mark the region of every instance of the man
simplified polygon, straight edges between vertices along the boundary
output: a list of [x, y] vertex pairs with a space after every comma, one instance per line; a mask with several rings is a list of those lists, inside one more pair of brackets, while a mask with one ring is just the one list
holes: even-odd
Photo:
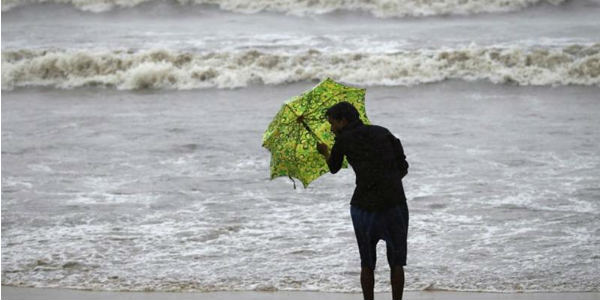
[[326, 116], [336, 137], [330, 153], [326, 144], [318, 144], [317, 149], [325, 158], [331, 172], [335, 174], [340, 170], [345, 155], [356, 176], [356, 186], [351, 201], [351, 214], [353, 225], [359, 248], [361, 263], [361, 286], [365, 300], [373, 300], [374, 274], [376, 259], [376, 244], [381, 239], [386, 240], [387, 256], [391, 271], [392, 296], [394, 300], [402, 299], [404, 284], [404, 272], [403, 267], [406, 263], [408, 216], [408, 209], [401, 179], [407, 174], [408, 164], [400, 141], [384, 127], [363, 124], [355, 107], [347, 102], [341, 102], [326, 110]]

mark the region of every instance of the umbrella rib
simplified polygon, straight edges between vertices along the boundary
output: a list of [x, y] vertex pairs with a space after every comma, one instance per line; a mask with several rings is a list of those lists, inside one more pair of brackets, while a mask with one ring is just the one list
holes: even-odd
[[312, 114], [317, 110], [324, 106], [325, 102], [326, 101], [321, 101], [321, 103], [320, 103], [312, 110], [308, 112], [308, 114]]
[[[325, 101], [321, 101], [316, 107], [307, 113], [307, 117], [304, 118], [306, 119], [313, 120], [317, 120], [322, 119], [320, 118], [324, 116], [319, 116], [311, 117], [315, 111], [316, 111], [324, 106], [329, 103]], [[331, 97], [328, 97], [328, 99], [331, 99]], [[320, 139], [319, 140], [320, 142]]]
[[[315, 111], [323, 106], [325, 102], [323, 101], [321, 101], [313, 110], [308, 112], [310, 114], [314, 113]], [[311, 96], [311, 102], [315, 103], [314, 102], [313, 100], [314, 100]]]
[[[300, 145], [301, 137], [301, 130], [296, 130], [296, 135], [297, 133], [296, 140], [295, 138], [296, 142], [294, 148], [294, 159], [296, 172], [297, 174], [295, 175], [299, 177], [300, 173], [298, 165], [298, 161], [297, 150], [299, 143]], [[299, 179], [302, 181], [301, 179], [297, 177]]]
[[[326, 104], [329, 104], [325, 101], [321, 101], [314, 109], [308, 112], [308, 114], [312, 114], [316, 111], [321, 108]], [[339, 96], [340, 93], [336, 94], [332, 95], [334, 96]], [[328, 97], [328, 99], [330, 99], [333, 97]]]
[[[321, 138], [316, 135], [312, 129], [311, 130], [307, 123], [303, 121], [301, 123], [309, 133], [311, 133], [316, 140], [320, 143], [324, 143], [321, 139]], [[288, 103], [285, 103], [286, 107], [297, 117], [301, 117], [301, 115], [299, 115], [290, 107]]]
[[[324, 101], [323, 100], [320, 104], [311, 111], [307, 113], [310, 115], [315, 111], [324, 106], [327, 103]], [[321, 117], [307, 117], [305, 119], [317, 120]], [[333, 96], [339, 96], [339, 94], [337, 94]], [[333, 97], [329, 97], [330, 100]]]
[[[298, 164], [296, 152], [297, 152], [298, 141], [300, 137], [300, 130], [296, 130], [297, 135], [295, 141], [296, 139], [296, 143], [294, 146], [294, 161], [296, 169]], [[289, 109], [297, 118], [298, 116], [294, 110], [290, 107], [288, 103], [285, 103], [285, 107]], [[290, 168], [288, 168], [288, 173], [292, 173], [290, 171]], [[288, 175], [291, 179], [291, 174], [289, 174]]]

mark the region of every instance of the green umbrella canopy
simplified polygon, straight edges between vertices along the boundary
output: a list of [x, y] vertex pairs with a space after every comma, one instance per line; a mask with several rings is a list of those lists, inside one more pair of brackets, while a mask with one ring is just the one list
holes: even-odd
[[[329, 171], [326, 161], [316, 150], [317, 143], [325, 143], [331, 148], [334, 142], [334, 135], [330, 130], [330, 126], [324, 114], [328, 108], [339, 102], [346, 101], [350, 103], [358, 110], [361, 120], [366, 124], [370, 123], [366, 115], [364, 99], [366, 90], [343, 85], [327, 78], [310, 90], [285, 102], [268, 127], [263, 136], [263, 146], [271, 152], [271, 160], [270, 165], [271, 179], [282, 176], [299, 179], [305, 188], [314, 180]], [[348, 167], [345, 161], [343, 167]]]

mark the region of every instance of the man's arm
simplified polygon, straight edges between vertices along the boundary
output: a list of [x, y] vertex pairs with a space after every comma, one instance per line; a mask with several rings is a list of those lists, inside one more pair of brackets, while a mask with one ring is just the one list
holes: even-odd
[[330, 152], [326, 144], [321, 143], [317, 145], [318, 152], [323, 155], [327, 163], [330, 170], [333, 174], [337, 173], [341, 168], [343, 160], [343, 155], [339, 146], [338, 143], [335, 143]]
[[409, 165], [407, 161], [406, 162], [406, 157], [404, 153], [403, 148], [399, 139], [392, 135], [390, 135], [390, 137], [394, 151], [394, 155], [396, 159], [397, 164], [400, 170], [402, 177], [404, 177], [408, 172]]

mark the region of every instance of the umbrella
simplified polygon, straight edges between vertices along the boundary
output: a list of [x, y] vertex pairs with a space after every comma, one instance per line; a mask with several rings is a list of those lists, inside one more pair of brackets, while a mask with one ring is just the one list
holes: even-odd
[[[360, 118], [365, 124], [369, 124], [366, 114], [364, 100], [366, 90], [343, 85], [327, 78], [310, 90], [285, 102], [268, 127], [263, 136], [263, 146], [271, 152], [271, 160], [270, 165], [271, 179], [282, 176], [299, 179], [305, 188], [314, 180], [329, 171], [326, 161], [316, 150], [317, 143], [325, 143], [331, 148], [334, 142], [334, 135], [331, 131], [325, 115], [327, 109], [338, 102], [346, 101], [354, 105], [359, 112]], [[348, 167], [345, 161], [343, 167]]]

